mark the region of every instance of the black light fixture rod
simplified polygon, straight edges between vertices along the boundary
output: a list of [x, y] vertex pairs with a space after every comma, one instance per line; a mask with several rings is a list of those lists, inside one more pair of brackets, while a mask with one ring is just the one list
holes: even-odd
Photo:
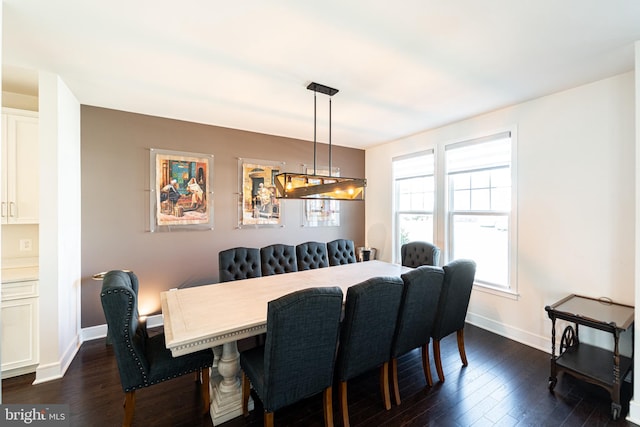
[[314, 92], [314, 170], [313, 174], [316, 175], [316, 160], [317, 152], [316, 127], [317, 107], [316, 94], [315, 90]]
[[[314, 93], [314, 173], [312, 174], [316, 175], [317, 153], [316, 123], [317, 119], [317, 100], [316, 102], [317, 91], [330, 97], [336, 94], [339, 90], [312, 81], [307, 87], [308, 90], [312, 90]], [[331, 99], [329, 99], [329, 176], [332, 176], [332, 154], [331, 131]]]
[[331, 178], [332, 174], [332, 143], [331, 134], [332, 136], [331, 128], [332, 120], [331, 122], [332, 116], [332, 112], [331, 108], [332, 108], [331, 98], [329, 98], [329, 175]]

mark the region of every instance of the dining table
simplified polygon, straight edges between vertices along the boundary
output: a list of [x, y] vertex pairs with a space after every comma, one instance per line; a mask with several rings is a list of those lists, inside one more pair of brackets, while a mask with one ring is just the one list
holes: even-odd
[[[309, 288], [338, 286], [342, 290], [345, 298], [349, 287], [374, 277], [387, 276], [398, 276], [411, 269], [400, 265], [376, 260], [315, 269], [165, 291], [161, 293], [161, 302], [166, 346], [174, 357], [209, 348], [213, 348], [214, 362], [210, 379], [211, 394], [210, 413], [214, 425], [218, 425], [242, 414], [239, 354], [236, 341], [265, 333], [267, 328], [267, 310], [269, 302], [293, 292]], [[251, 410], [254, 402], [250, 402]]]

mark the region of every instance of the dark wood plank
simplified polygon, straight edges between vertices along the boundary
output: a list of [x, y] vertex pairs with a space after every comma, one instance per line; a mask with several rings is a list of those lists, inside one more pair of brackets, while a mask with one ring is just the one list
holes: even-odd
[[[398, 360], [399, 380], [402, 403], [385, 412], [379, 390], [379, 370], [373, 370], [349, 382], [348, 389], [350, 419], [353, 426], [545, 426], [631, 426], [625, 419], [632, 390], [631, 384], [625, 383], [622, 390], [623, 412], [621, 419], [615, 422], [610, 419], [610, 397], [604, 389], [566, 375], [561, 376], [553, 394], [548, 391], [549, 354], [523, 345], [468, 324], [465, 330], [465, 345], [470, 366], [462, 367], [454, 334], [442, 340], [441, 345], [445, 383], [438, 382], [432, 358], [431, 367], [435, 382], [434, 387], [427, 387], [422, 371], [420, 350], [412, 351]], [[123, 413], [122, 405], [124, 397], [112, 349], [100, 339], [83, 344], [64, 378], [33, 386], [33, 374], [2, 380], [3, 403], [67, 403], [71, 407], [71, 426], [113, 426], [121, 424]], [[137, 392], [134, 426], [161, 426], [212, 427], [210, 416], [200, 414], [200, 391], [191, 374]], [[322, 395], [317, 395], [276, 412], [275, 423], [279, 426], [323, 426]], [[261, 426], [263, 422], [261, 403], [256, 398], [254, 411], [245, 419], [241, 417], [225, 423], [223, 427]], [[337, 393], [334, 393], [334, 423], [340, 426]], [[241, 349], [250, 347], [255, 342], [251, 340], [240, 344]]]

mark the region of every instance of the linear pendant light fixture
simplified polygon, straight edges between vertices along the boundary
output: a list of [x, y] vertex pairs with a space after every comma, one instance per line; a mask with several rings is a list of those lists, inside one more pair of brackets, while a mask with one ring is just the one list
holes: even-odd
[[366, 179], [362, 178], [351, 178], [332, 176], [331, 114], [331, 97], [329, 101], [329, 175], [318, 175], [316, 167], [317, 150], [316, 131], [316, 104], [316, 96], [317, 92], [333, 97], [339, 90], [313, 82], [308, 85], [307, 89], [314, 92], [314, 165], [313, 174], [297, 173], [282, 173], [275, 176], [276, 191], [276, 197], [284, 199], [322, 199], [345, 200], [364, 200], [365, 195]]

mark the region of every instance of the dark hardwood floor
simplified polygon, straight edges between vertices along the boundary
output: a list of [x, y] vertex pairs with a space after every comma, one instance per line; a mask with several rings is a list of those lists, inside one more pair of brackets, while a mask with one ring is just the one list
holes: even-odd
[[[469, 367], [462, 368], [458, 354], [455, 334], [444, 339], [441, 345], [446, 382], [439, 383], [432, 363], [435, 386], [427, 388], [421, 371], [420, 351], [414, 351], [399, 359], [399, 373], [402, 404], [385, 412], [380, 398], [378, 371], [373, 371], [349, 382], [348, 389], [350, 421], [353, 426], [627, 426], [634, 425], [625, 421], [632, 387], [626, 382], [623, 388], [623, 411], [621, 419], [615, 422], [610, 419], [610, 398], [605, 389], [579, 381], [568, 375], [561, 376], [553, 394], [548, 391], [549, 355], [468, 324], [464, 331]], [[113, 351], [101, 339], [84, 343], [63, 379], [32, 386], [34, 374], [2, 380], [2, 403], [43, 404], [65, 403], [70, 405], [72, 426], [121, 426], [123, 395]], [[199, 391], [191, 374], [137, 392], [134, 426], [212, 426], [211, 417], [200, 415]], [[279, 426], [323, 426], [322, 397], [319, 395], [276, 412], [275, 423]], [[256, 408], [247, 419], [241, 417], [225, 423], [223, 427], [262, 426], [262, 408], [256, 399]], [[334, 389], [334, 417], [336, 425], [340, 425], [337, 400], [337, 389]]]

